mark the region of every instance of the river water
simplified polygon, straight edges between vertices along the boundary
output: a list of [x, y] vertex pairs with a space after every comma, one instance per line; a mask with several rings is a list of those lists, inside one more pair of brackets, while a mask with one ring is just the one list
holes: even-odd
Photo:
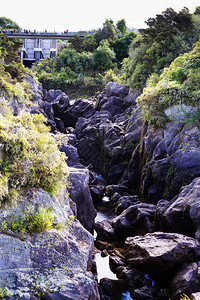
[[[102, 257], [100, 252], [99, 252], [95, 254], [95, 258], [94, 258], [96, 263], [98, 276], [98, 282], [101, 280], [99, 279], [106, 278], [118, 280], [115, 274], [110, 270], [109, 263], [109, 256], [103, 257]], [[109, 198], [107, 197], [103, 197], [101, 204], [100, 202], [96, 207], [97, 211], [97, 215], [95, 219], [95, 222], [106, 220], [110, 220], [111, 221], [115, 216], [114, 212], [112, 211], [111, 206], [109, 202]], [[124, 293], [123, 292], [121, 300], [133, 300], [133, 298], [131, 298], [130, 294], [128, 291]], [[96, 232], [94, 232], [94, 236], [96, 239]]]

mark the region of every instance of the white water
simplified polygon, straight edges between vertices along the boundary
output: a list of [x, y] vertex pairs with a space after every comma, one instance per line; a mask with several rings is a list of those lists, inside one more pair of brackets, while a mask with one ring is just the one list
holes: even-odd
[[109, 265], [109, 256], [103, 257], [102, 258], [101, 253], [97, 253], [96, 255], [95, 253], [95, 261], [97, 266], [98, 280], [99, 281], [101, 280], [99, 279], [106, 278], [113, 279], [117, 279], [116, 275], [110, 270]]

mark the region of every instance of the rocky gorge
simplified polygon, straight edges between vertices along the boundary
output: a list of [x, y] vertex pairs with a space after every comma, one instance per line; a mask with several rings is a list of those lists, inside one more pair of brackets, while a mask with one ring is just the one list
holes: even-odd
[[[41, 85], [31, 82], [37, 104], [28, 109], [32, 115], [42, 113], [45, 117], [55, 139], [62, 134], [63, 138], [59, 144], [59, 149], [66, 154], [69, 170], [68, 185], [55, 197], [51, 197], [48, 193], [38, 189], [27, 190], [21, 197], [15, 209], [1, 209], [0, 216], [1, 223], [24, 209], [25, 198], [29, 197], [29, 203], [35, 207], [40, 203], [52, 208], [55, 214], [55, 224], [64, 224], [62, 229], [53, 228], [39, 235], [20, 237], [3, 232], [0, 234], [2, 259], [0, 277], [1, 287], [6, 287], [7, 299], [30, 299], [113, 299], [122, 299], [122, 292], [129, 291], [131, 299], [180, 299], [181, 295], [186, 294], [192, 299], [199, 299], [200, 289], [200, 134], [199, 127], [191, 122], [185, 122], [184, 116], [180, 116], [180, 107], [174, 107], [167, 110], [169, 120], [164, 128], [154, 128], [142, 119], [136, 100], [141, 92], [129, 90], [127, 86], [109, 82], [105, 90], [97, 95], [96, 99], [78, 99], [71, 102], [67, 95], [59, 90], [43, 91]], [[117, 276], [117, 280], [102, 278], [97, 286], [97, 276], [92, 256], [94, 250], [92, 233], [95, 228], [97, 235], [95, 245], [104, 257], [109, 255], [110, 268]], [[95, 207], [105, 196], [109, 197], [109, 206], [114, 214], [113, 219], [95, 222], [96, 212]], [[28, 108], [11, 105], [16, 114], [22, 109]], [[32, 290], [38, 290], [36, 295]]]

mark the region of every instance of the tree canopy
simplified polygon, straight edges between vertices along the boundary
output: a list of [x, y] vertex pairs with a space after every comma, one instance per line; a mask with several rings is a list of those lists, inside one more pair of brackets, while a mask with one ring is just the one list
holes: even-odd
[[4, 29], [14, 29], [21, 30], [20, 26], [15, 22], [8, 18], [4, 17], [0, 17], [0, 27]]
[[116, 26], [117, 30], [124, 35], [125, 34], [127, 33], [127, 28], [125, 19], [120, 19], [122, 20], [117, 21]]
[[[128, 80], [129, 84], [134, 87], [144, 87], [147, 79], [153, 72], [160, 74], [164, 67], [168, 66], [177, 56], [191, 50], [193, 45], [198, 39], [197, 29], [199, 26], [199, 22], [198, 15], [194, 21], [194, 16], [190, 13], [188, 8], [184, 7], [180, 12], [177, 12], [171, 8], [166, 9], [162, 14], [157, 14], [155, 18], [150, 18], [145, 22], [148, 26], [147, 28], [139, 30], [140, 34], [137, 39], [134, 39], [130, 47], [129, 54], [129, 59], [125, 60], [123, 64], [125, 80]], [[196, 9], [196, 14], [198, 10]]]

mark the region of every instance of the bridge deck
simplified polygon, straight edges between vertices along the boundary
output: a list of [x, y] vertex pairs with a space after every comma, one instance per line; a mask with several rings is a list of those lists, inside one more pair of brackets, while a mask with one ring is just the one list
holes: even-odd
[[2, 34], [6, 35], [8, 38], [12, 38], [29, 39], [64, 39], [68, 40], [69, 38], [74, 36], [76, 35], [80, 37], [80, 38], [84, 38], [86, 35], [87, 34], [79, 33], [71, 33], [73, 34], [68, 33], [64, 34], [64, 33], [29, 33], [13, 33], [7, 32]]

